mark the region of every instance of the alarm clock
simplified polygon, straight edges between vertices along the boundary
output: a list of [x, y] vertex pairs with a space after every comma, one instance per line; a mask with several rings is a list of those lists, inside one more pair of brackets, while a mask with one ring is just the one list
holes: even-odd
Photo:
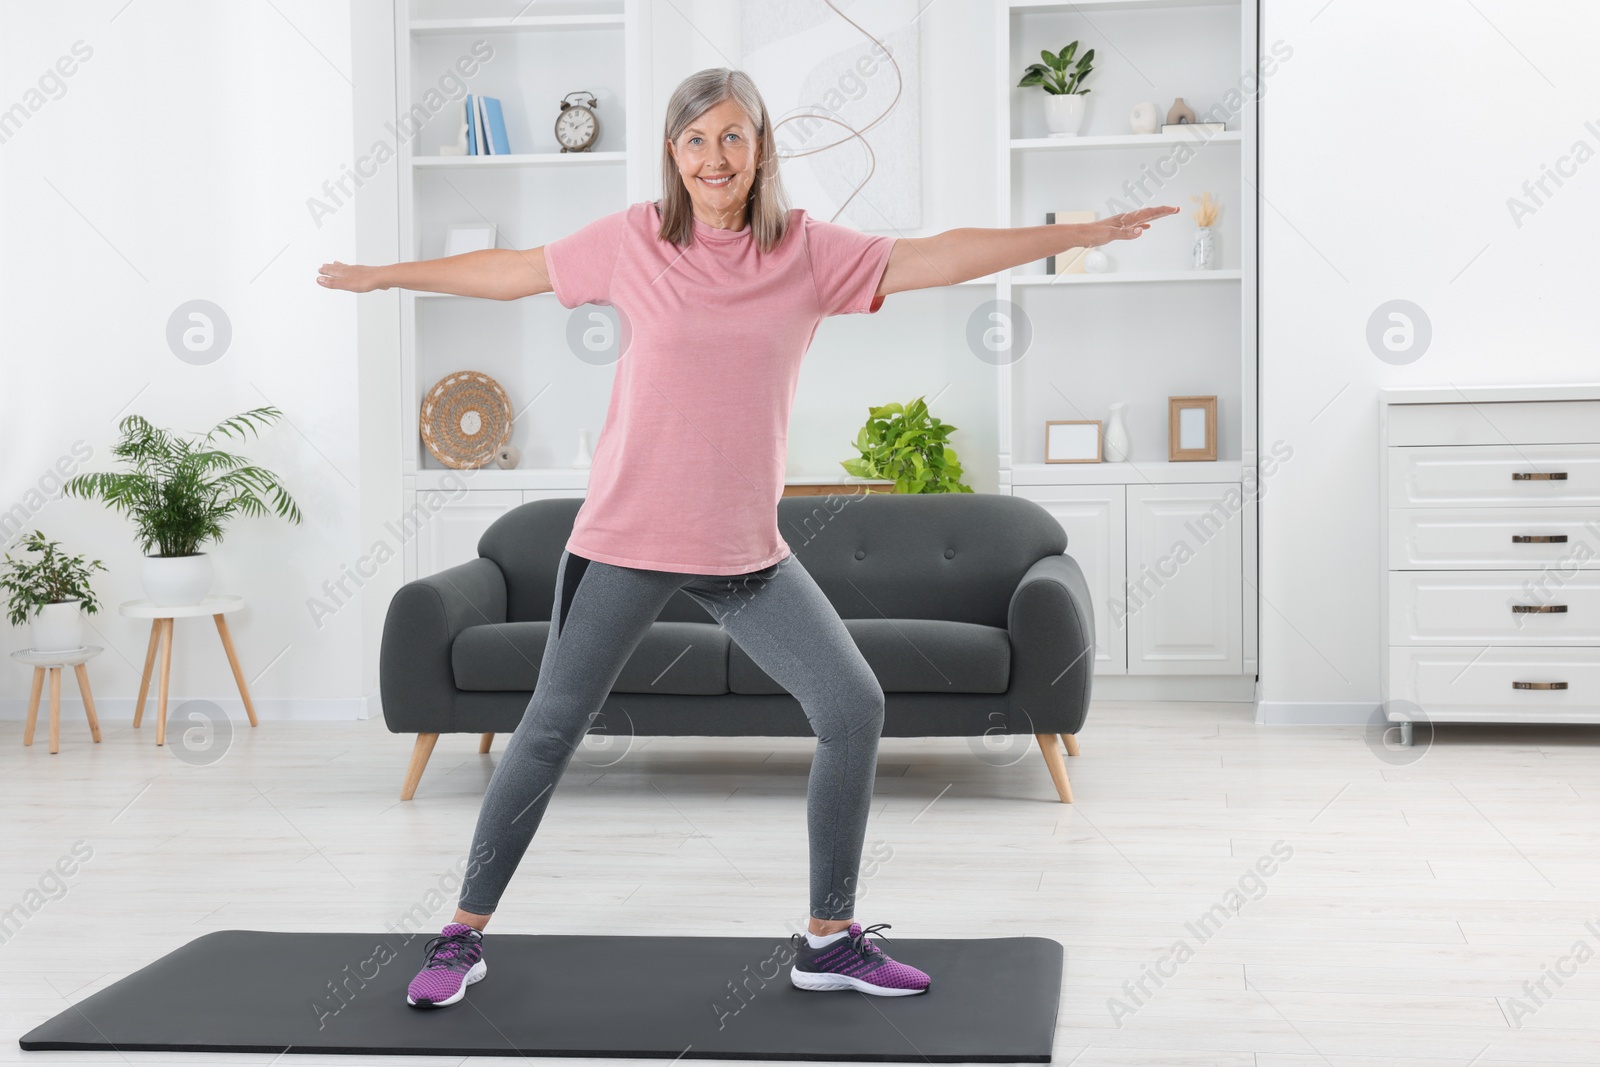
[[[576, 91], [563, 98], [555, 124], [554, 133], [563, 153], [589, 151], [598, 138], [600, 130], [598, 118], [594, 110], [599, 103], [592, 93], [585, 91]], [[587, 96], [588, 103], [569, 103], [567, 98], [574, 96]]]

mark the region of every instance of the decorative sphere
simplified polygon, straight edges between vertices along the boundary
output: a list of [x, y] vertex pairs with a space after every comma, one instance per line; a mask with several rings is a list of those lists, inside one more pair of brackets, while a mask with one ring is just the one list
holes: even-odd
[[520, 450], [511, 444], [503, 447], [496, 453], [495, 462], [500, 469], [515, 469], [520, 462]]
[[1106, 272], [1109, 267], [1109, 260], [1107, 255], [1098, 248], [1091, 248], [1084, 256], [1083, 266], [1086, 273], [1097, 274]]

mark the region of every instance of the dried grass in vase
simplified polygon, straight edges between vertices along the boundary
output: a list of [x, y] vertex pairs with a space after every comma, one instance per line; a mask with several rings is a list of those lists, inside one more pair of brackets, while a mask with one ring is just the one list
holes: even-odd
[[1214, 200], [1209, 192], [1205, 192], [1199, 197], [1191, 196], [1190, 200], [1200, 204], [1198, 208], [1191, 213], [1198, 226], [1209, 227], [1215, 223], [1220, 212], [1220, 203]]

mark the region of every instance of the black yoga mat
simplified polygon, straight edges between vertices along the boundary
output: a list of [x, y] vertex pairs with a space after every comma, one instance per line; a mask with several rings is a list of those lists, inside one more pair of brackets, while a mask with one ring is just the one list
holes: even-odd
[[19, 1040], [22, 1049], [395, 1055], [469, 1055], [969, 1062], [1050, 1062], [1062, 978], [1063, 947], [1049, 938], [894, 939], [885, 945], [890, 955], [919, 967], [933, 978], [927, 993], [901, 997], [796, 990], [788, 980], [788, 937], [673, 937], [487, 934], [485, 941], [486, 976], [456, 1005], [424, 1011], [405, 1004], [404, 990], [420, 966], [429, 934], [284, 932], [229, 930], [203, 935], [37, 1026]]

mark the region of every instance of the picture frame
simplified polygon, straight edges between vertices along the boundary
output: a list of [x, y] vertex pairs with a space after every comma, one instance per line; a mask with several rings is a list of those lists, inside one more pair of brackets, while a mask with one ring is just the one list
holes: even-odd
[[[1076, 246], [1065, 250], [1060, 254], [1046, 257], [1046, 274], [1053, 276], [1059, 274], [1085, 274], [1085, 260], [1091, 249], [1087, 246]], [[1046, 225], [1065, 224], [1078, 224], [1096, 221], [1098, 213], [1094, 210], [1046, 211], [1045, 219]]]
[[1169, 396], [1169, 462], [1217, 461], [1217, 396]]
[[1045, 459], [1046, 463], [1099, 463], [1103, 461], [1103, 437], [1101, 420], [1046, 420]]
[[474, 223], [449, 226], [444, 256], [451, 256], [473, 251], [497, 248], [497, 228], [495, 223]]

